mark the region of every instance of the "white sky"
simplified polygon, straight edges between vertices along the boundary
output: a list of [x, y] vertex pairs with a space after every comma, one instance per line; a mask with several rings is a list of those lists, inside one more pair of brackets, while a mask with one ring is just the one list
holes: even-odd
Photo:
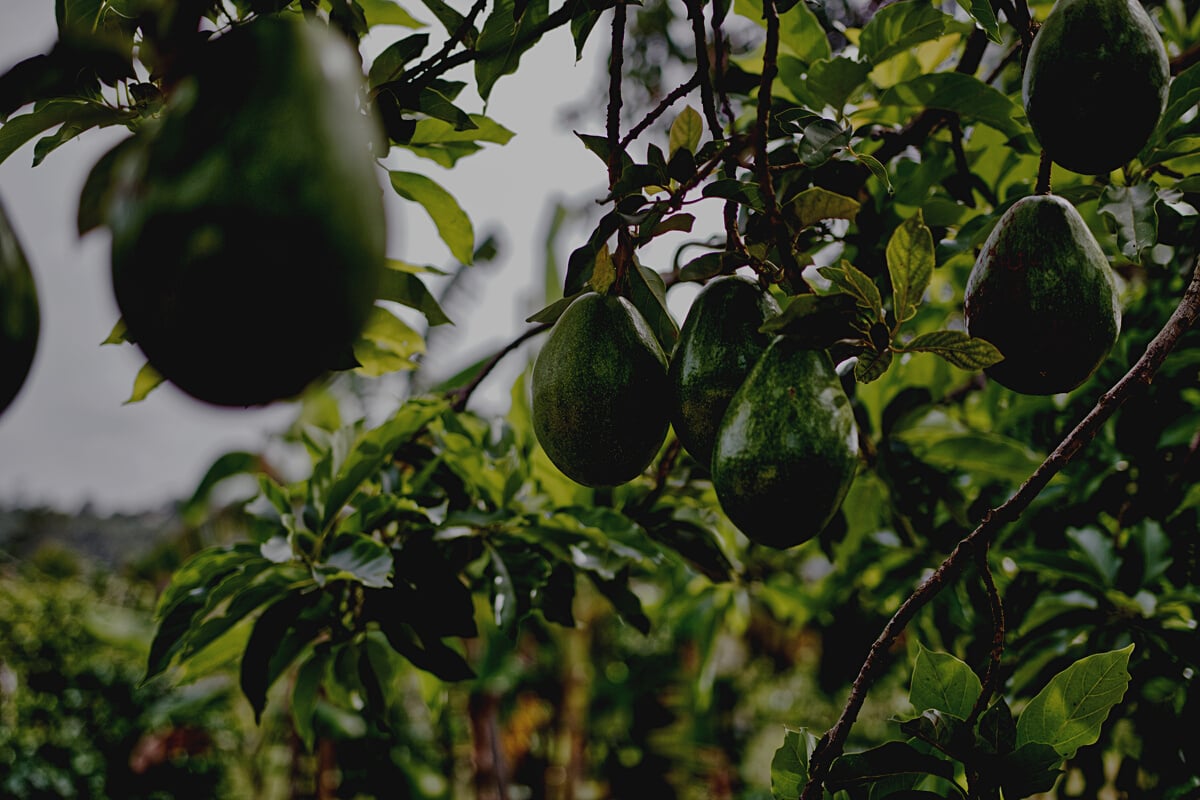
[[[0, 505], [51, 504], [70, 511], [88, 501], [101, 511], [139, 510], [189, 495], [210, 462], [227, 450], [260, 447], [295, 415], [291, 403], [254, 410], [223, 410], [200, 404], [168, 385], [157, 388], [143, 403], [123, 405], [143, 358], [132, 346], [98, 346], [118, 317], [108, 278], [107, 233], [99, 230], [80, 240], [74, 222], [79, 192], [91, 164], [125, 132], [121, 130], [89, 131], [32, 168], [32, 141], [0, 165], [0, 196], [32, 264], [41, 299], [42, 333], [33, 369], [20, 395], [0, 420]], [[576, 64], [569, 32], [557, 29], [524, 56], [518, 74], [500, 80], [489, 101], [488, 114], [518, 134], [508, 145], [470, 156], [451, 171], [408, 155], [392, 155], [387, 166], [427, 173], [452, 192], [474, 221], [477, 236], [497, 227], [502, 231], [503, 263], [456, 315], [454, 369], [511, 339], [525, 327], [524, 319], [540, 306], [544, 239], [548, 212], [557, 198], [599, 198], [606, 180], [603, 165], [577, 142], [558, 109], [591, 94], [599, 101], [597, 70], [605, 38], [598, 27], [581, 62]], [[0, 33], [0, 70], [51, 47], [55, 31], [53, 4], [44, 0], [4, 0]], [[418, 263], [447, 265], [451, 257], [421, 209], [389, 194], [390, 256]], [[476, 408], [503, 411], [508, 388], [524, 361], [515, 354], [503, 370], [492, 376]], [[679, 306], [692, 292], [672, 292], [672, 307], [681, 321]], [[557, 257], [562, 265], [576, 242], [566, 241]], [[465, 96], [459, 102], [471, 112], [483, 109]]]

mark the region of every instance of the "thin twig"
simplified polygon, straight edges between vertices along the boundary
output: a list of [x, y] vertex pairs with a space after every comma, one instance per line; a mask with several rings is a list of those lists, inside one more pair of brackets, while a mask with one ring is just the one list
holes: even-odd
[[437, 52], [433, 55], [417, 64], [409, 72], [408, 80], [415, 80], [437, 63], [448, 56], [455, 46], [462, 42], [473, 26], [475, 20], [482, 12], [486, 6], [488, 0], [475, 0], [474, 4], [456, 29]]
[[699, 74], [695, 74], [685, 82], [679, 85], [661, 100], [659, 104], [627, 132], [620, 142], [620, 148], [623, 150], [660, 117], [676, 102], [698, 86]]
[[1043, 149], [1041, 153], [1037, 183], [1035, 193], [1041, 195], [1046, 195], [1051, 193], [1051, 176], [1053, 163], [1047, 152]]
[[447, 393], [447, 397], [451, 402], [452, 409], [459, 412], [463, 411], [473, 393], [486, 378], [504, 358], [534, 336], [552, 328], [552, 323], [544, 323], [523, 332], [488, 360], [468, 384]]
[[1147, 386], [1184, 333], [1192, 327], [1200, 315], [1200, 260], [1196, 262], [1190, 282], [1177, 308], [1131, 369], [1101, 397], [1088, 413], [1006, 502], [988, 511], [975, 529], [961, 540], [936, 570], [902, 603], [873, 644], [853, 684], [850, 695], [837, 722], [821, 738], [809, 764], [809, 778], [800, 800], [818, 800], [830, 766], [842, 752], [849, 733], [861, 709], [870, 686], [885, 666], [887, 653], [921, 608], [933, 599], [1005, 525], [1017, 519], [1046, 486], [1096, 435], [1101, 427], [1134, 391]]
[[988, 598], [990, 612], [992, 617], [993, 641], [988, 664], [982, 680], [982, 689], [966, 721], [968, 725], [973, 725], [986, 708], [996, 691], [999, 677], [999, 669], [1005, 646], [1005, 636], [1006, 632], [1004, 606], [992, 574], [988, 559], [989, 541], [985, 541], [975, 552], [975, 561]]
[[708, 55], [708, 44], [704, 26], [703, 3], [699, 0], [687, 0], [686, 4], [693, 34], [696, 62], [696, 76], [699, 81], [703, 111], [714, 139], [721, 138], [723, 129], [718, 117], [713, 86], [710, 74], [710, 63]]
[[608, 156], [609, 189], [615, 186], [619, 177], [620, 153], [621, 153], [620, 118], [622, 103], [621, 90], [624, 40], [627, 12], [625, 2], [619, 0], [614, 8], [614, 15], [612, 23], [611, 48], [609, 63], [609, 97], [606, 127], [609, 151]]

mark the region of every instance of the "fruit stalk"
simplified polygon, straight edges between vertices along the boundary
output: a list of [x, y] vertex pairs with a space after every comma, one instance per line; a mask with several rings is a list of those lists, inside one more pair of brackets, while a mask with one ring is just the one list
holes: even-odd
[[819, 800], [824, 780], [833, 761], [842, 754], [847, 737], [861, 709], [870, 686], [885, 667], [888, 652], [917, 613], [960, 573], [977, 552], [985, 548], [1004, 525], [1016, 520], [1049, 483], [1096, 435], [1101, 427], [1133, 393], [1149, 384], [1180, 339], [1200, 319], [1200, 259], [1196, 260], [1191, 279], [1177, 308], [1129, 371], [1100, 397], [1094, 406], [1007, 501], [985, 513], [977, 527], [961, 540], [935, 571], [926, 578], [900, 606], [872, 645], [855, 681], [839, 719], [822, 737], [809, 763], [809, 779], [801, 795], [801, 800]]

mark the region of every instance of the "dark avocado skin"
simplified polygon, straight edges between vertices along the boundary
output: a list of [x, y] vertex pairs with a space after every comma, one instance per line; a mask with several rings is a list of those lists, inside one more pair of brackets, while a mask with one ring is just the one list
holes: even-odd
[[1085, 174], [1105, 174], [1134, 158], [1146, 143], [1157, 124], [1166, 102], [1170, 77], [1167, 55], [1159, 34], [1138, 0], [1059, 0], [1036, 35], [1028, 57], [1023, 80], [1023, 96], [1026, 113], [1037, 139], [1053, 161], [1072, 171]]
[[372, 307], [385, 259], [385, 221], [377, 168], [369, 149], [374, 129], [356, 105], [362, 72], [351, 49], [330, 30], [295, 19], [261, 18], [205, 44], [173, 94], [157, 126], [140, 131], [117, 165], [118, 183], [111, 213], [113, 290], [129, 334], [160, 374], [197, 399], [223, 406], [259, 405], [294, 396], [329, 369], [352, 366], [352, 346]]
[[765, 320], [780, 313], [778, 302], [755, 282], [739, 276], [730, 275], [712, 280], [696, 295], [685, 320], [669, 368], [672, 396], [672, 421], [676, 435], [689, 454], [706, 467], [710, 465], [718, 427], [733, 396], [771, 341], [771, 335], [758, 331]]
[[826, 351], [809, 349], [782, 335], [774, 339], [735, 394], [719, 427], [713, 458], [713, 483], [720, 505], [732, 522], [753, 542], [781, 549], [802, 544], [819, 534], [837, 513], [854, 479], [859, 462], [857, 433], [851, 406]]
[[1005, 359], [985, 371], [993, 379], [1018, 393], [1042, 395], [1071, 391], [1085, 381], [1107, 357], [1120, 331], [1120, 310], [1113, 275], [1104, 254], [1082, 218], [1069, 202], [1052, 194], [1022, 198], [1005, 212], [988, 238], [969, 277], [965, 292], [965, 313], [969, 335], [991, 341], [1001, 352]]
[[537, 357], [532, 376], [532, 416], [535, 435], [552, 462], [569, 478], [586, 486], [613, 486], [637, 478], [658, 452], [669, 428], [669, 398], [666, 357], [646, 322], [630, 302], [621, 297], [590, 292], [577, 298], [559, 318]]
[[36, 287], [30, 267], [4, 209], [0, 205], [0, 414], [7, 410], [25, 383], [35, 356], [40, 332], [40, 315]]

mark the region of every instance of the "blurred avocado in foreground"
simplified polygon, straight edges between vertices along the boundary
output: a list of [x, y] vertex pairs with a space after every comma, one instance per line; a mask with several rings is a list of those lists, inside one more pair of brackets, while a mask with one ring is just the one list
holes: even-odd
[[667, 359], [644, 318], [628, 300], [618, 296], [589, 292], [574, 300], [557, 321], [537, 358], [532, 375], [532, 418], [535, 435], [552, 462], [569, 478], [586, 486], [609, 486], [624, 483], [638, 476], [656, 456], [669, 428], [669, 395]]
[[717, 430], [732, 398], [773, 338], [759, 330], [764, 321], [780, 313], [780, 307], [773, 297], [755, 282], [734, 274], [711, 280], [694, 299], [683, 325], [669, 368], [672, 393], [672, 421], [676, 434], [689, 454], [706, 467], [710, 467]]
[[36, 285], [27, 259], [4, 208], [0, 204], [0, 415], [8, 408], [24, 385], [34, 359], [40, 334], [40, 314]]
[[140, 131], [118, 157], [111, 211], [113, 289], [130, 339], [141, 348], [154, 370], [195, 398], [222, 406], [252, 406], [292, 397], [329, 370], [355, 367], [352, 346], [370, 312], [385, 262], [385, 222], [382, 194], [371, 146], [377, 137], [374, 121], [358, 107], [363, 78], [358, 58], [346, 41], [323, 25], [293, 17], [260, 18], [201, 45], [173, 88], [160, 120]]

